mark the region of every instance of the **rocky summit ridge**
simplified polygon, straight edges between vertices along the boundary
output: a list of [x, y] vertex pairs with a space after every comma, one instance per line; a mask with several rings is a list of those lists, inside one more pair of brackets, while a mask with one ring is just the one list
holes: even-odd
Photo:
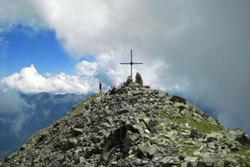
[[168, 95], [168, 94], [134, 82], [130, 78], [127, 82], [122, 84], [116, 88], [114, 87], [106, 93], [102, 93], [96, 94], [83, 101], [72, 109], [66, 116], [56, 121], [47, 128], [41, 130], [35, 134], [16, 152], [7, 157], [0, 166], [38, 166], [36, 167], [62, 166], [67, 167], [71, 166], [102, 167], [106, 166], [123, 167], [145, 166], [150, 167], [242, 167], [250, 167], [250, 139], [242, 130], [228, 130], [222, 127], [214, 118], [210, 117], [186, 100], [180, 97]]

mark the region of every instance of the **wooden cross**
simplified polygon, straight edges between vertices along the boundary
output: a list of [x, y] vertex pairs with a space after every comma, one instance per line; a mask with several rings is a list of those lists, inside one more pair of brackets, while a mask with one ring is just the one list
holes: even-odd
[[133, 71], [132, 67], [134, 66], [132, 65], [142, 64], [144, 63], [133, 62], [133, 58], [132, 49], [131, 50], [131, 61], [128, 63], [121, 63], [119, 64], [126, 65], [130, 65], [131, 67], [131, 76], [132, 78]]

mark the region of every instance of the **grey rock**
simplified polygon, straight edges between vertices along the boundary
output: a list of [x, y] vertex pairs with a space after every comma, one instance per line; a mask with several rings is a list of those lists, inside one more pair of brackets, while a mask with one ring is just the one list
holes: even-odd
[[192, 138], [198, 138], [199, 137], [199, 133], [197, 129], [191, 129], [189, 137]]
[[81, 156], [79, 157], [77, 157], [76, 161], [75, 159], [75, 164], [82, 164], [85, 160], [85, 158]]
[[213, 167], [215, 163], [216, 159], [214, 156], [215, 155], [208, 154], [204, 154], [203, 156], [202, 154], [202, 159], [198, 161], [198, 162], [197, 166], [201, 166], [202, 167], [202, 166], [207, 167]]
[[149, 155], [149, 156], [153, 157], [158, 151], [159, 150], [157, 145], [153, 144], [155, 145], [150, 146], [147, 151], [147, 152]]
[[128, 76], [127, 80], [124, 85], [124, 86], [128, 86], [133, 83], [133, 81], [132, 76]]
[[139, 84], [139, 85], [143, 85], [143, 81], [141, 76], [137, 71], [135, 78], [135, 82]]
[[77, 146], [77, 139], [73, 138], [69, 138], [67, 141], [67, 144], [70, 146], [68, 147], [73, 147]]
[[242, 145], [249, 146], [250, 148], [250, 138], [245, 134], [247, 133], [242, 133], [242, 134], [237, 136], [235, 140], [242, 144]]
[[130, 106], [126, 106], [124, 107], [120, 109], [119, 108], [118, 114], [121, 114], [126, 113], [132, 111], [132, 107]]
[[128, 142], [132, 142], [133, 143], [137, 140], [138, 140], [140, 136], [139, 135], [138, 133], [130, 132], [132, 131], [127, 131], [126, 138]]
[[170, 167], [175, 165], [179, 163], [176, 162], [179, 161], [177, 157], [167, 156], [164, 157], [164, 158], [160, 160], [160, 164], [165, 167]]
[[186, 100], [184, 98], [177, 96], [172, 96], [170, 99], [171, 102], [177, 102], [181, 103], [186, 104]]
[[83, 129], [77, 128], [72, 128], [72, 133], [76, 136], [80, 135], [85, 131]]
[[225, 165], [224, 160], [220, 159], [221, 160], [216, 161], [214, 165], [214, 167], [225, 167]]
[[206, 140], [207, 143], [212, 142], [217, 140], [217, 138], [213, 137], [207, 137]]
[[184, 161], [187, 163], [183, 164], [183, 166], [186, 165], [186, 167], [196, 167], [198, 162], [198, 157], [185, 157]]

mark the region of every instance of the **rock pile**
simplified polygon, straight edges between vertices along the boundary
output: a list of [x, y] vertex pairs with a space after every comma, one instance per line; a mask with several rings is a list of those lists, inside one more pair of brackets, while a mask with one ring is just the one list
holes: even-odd
[[37, 133], [15, 153], [5, 159], [2, 166], [76, 166], [97, 166], [132, 167], [136, 166], [159, 167], [231, 167], [250, 166], [250, 139], [242, 130], [226, 130], [214, 119], [210, 117], [181, 97], [175, 96], [171, 96], [166, 93], [157, 90], [153, 90], [140, 84], [129, 81], [116, 88], [114, 87], [105, 94], [97, 94], [76, 105], [68, 115], [57, 121], [47, 128], [42, 130]]

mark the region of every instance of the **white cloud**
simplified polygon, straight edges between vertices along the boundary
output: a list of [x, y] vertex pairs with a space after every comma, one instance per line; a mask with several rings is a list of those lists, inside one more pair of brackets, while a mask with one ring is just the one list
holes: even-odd
[[[136, 62], [142, 62], [145, 64], [141, 65], [134, 65], [133, 70], [135, 75], [136, 72], [140, 72], [143, 78], [145, 86], [146, 85], [150, 85], [151, 87], [163, 90], [167, 90], [172, 92], [177, 91], [182, 91], [188, 88], [188, 81], [184, 79], [181, 79], [177, 77], [174, 81], [172, 76], [171, 78], [170, 76], [169, 69], [170, 68], [166, 63], [161, 61], [157, 59], [153, 61], [144, 57], [140, 56], [142, 57], [137, 56], [137, 54], [142, 55], [142, 53], [138, 53], [136, 50], [134, 53], [136, 55], [134, 58]], [[121, 65], [118, 63], [123, 62], [129, 62], [130, 60], [130, 51], [124, 50], [117, 52], [112, 51], [97, 56], [98, 67], [99, 65], [98, 71], [103, 73], [107, 75], [111, 81], [112, 84], [116, 86], [120, 84], [125, 81], [126, 81], [128, 75], [130, 75], [130, 66], [128, 65]], [[164, 70], [164, 74], [169, 76], [168, 78], [161, 78], [160, 73], [161, 75]], [[115, 56], [118, 55], [128, 55], [123, 57], [119, 56]]]
[[80, 71], [77, 72], [78, 75], [67, 75], [63, 73], [58, 74], [54, 75], [43, 75], [38, 73], [34, 65], [27, 67], [23, 68], [19, 73], [15, 73], [9, 76], [2, 79], [2, 83], [9, 88], [17, 90], [26, 93], [52, 92], [53, 93], [81, 93], [85, 94], [91, 92], [96, 91], [97, 87], [97, 81], [95, 78], [95, 73], [91, 67], [93, 67], [97, 64], [83, 61], [76, 66]]
[[10, 31], [13, 25], [20, 24], [21, 24], [32, 27], [34, 30], [37, 29], [41, 29], [41, 28], [46, 26], [42, 20], [38, 15], [36, 11], [36, 10], [31, 2], [33, 0], [10, 0], [12, 1], [6, 0], [0, 0], [0, 34], [5, 31]]
[[[159, 88], [177, 89], [187, 94], [194, 99], [215, 108], [220, 119], [228, 127], [242, 127], [250, 132], [249, 116], [249, 99], [250, 81], [249, 77], [250, 65], [250, 47], [249, 1], [240, 0], [236, 2], [232, 0], [212, 1], [207, 0], [200, 2], [193, 0], [187, 2], [183, 0], [160, 0], [156, 1], [148, 0], [105, 0], [52, 0], [19, 0], [14, 1], [0, 0], [0, 26], [8, 23], [19, 22], [36, 27], [34, 23], [41, 24], [55, 30], [57, 37], [62, 43], [64, 47], [76, 57], [86, 54], [96, 55], [98, 69], [109, 77], [114, 84], [124, 81], [129, 72], [129, 68], [121, 67], [118, 62], [128, 61], [130, 48], [135, 48], [135, 58], [144, 62], [143, 66], [136, 67], [143, 75], [146, 83]], [[65, 79], [61, 85], [75, 80], [65, 74]], [[42, 76], [46, 81], [53, 79]], [[38, 85], [33, 89], [38, 89]]]
[[94, 77], [98, 74], [97, 73], [98, 64], [95, 62], [81, 61], [83, 62], [81, 62], [76, 65], [76, 69], [78, 73], [78, 75], [81, 75], [83, 77]]

